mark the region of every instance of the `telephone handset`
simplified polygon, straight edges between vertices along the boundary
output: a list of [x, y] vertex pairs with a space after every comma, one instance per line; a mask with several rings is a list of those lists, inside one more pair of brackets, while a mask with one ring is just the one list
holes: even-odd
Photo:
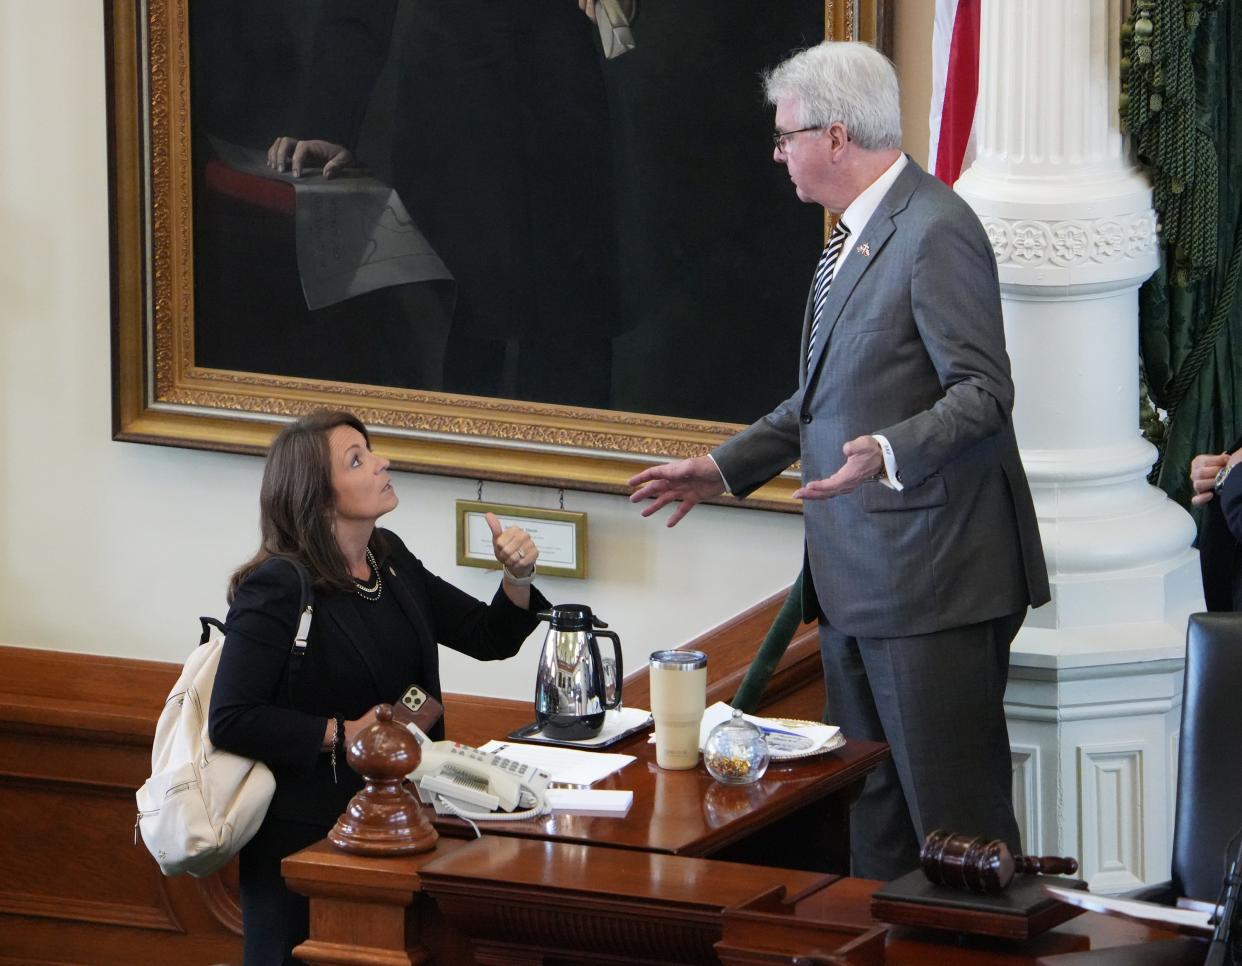
[[[550, 810], [545, 796], [550, 776], [529, 765], [491, 754], [451, 741], [433, 742], [415, 725], [407, 721], [406, 726], [419, 742], [422, 756], [419, 766], [406, 776], [416, 786], [421, 801], [435, 807], [437, 814], [451, 814], [474, 820], [517, 820], [545, 814]], [[519, 805], [524, 807], [523, 811], [515, 812]]]

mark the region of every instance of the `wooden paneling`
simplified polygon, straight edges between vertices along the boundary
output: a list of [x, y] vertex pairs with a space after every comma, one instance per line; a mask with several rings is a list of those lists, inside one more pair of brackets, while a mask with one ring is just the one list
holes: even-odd
[[[180, 668], [174, 664], [0, 646], [0, 847], [0, 963], [52, 963], [132, 964], [137, 962], [240, 963], [240, 915], [236, 898], [236, 864], [207, 880], [163, 877], [141, 844], [134, 845], [135, 790], [147, 777], [154, 724]], [[731, 697], [784, 596], [778, 594], [691, 644], [709, 652], [710, 701]], [[819, 718], [823, 698], [815, 631], [802, 627], [772, 680], [767, 706], [789, 716]], [[446, 694], [446, 714], [450, 736], [474, 745], [503, 733], [534, 714], [528, 702]], [[646, 707], [648, 696], [645, 667], [626, 677], [625, 704]]]
[[420, 873], [422, 893], [434, 900], [440, 914], [471, 935], [482, 962], [517, 963], [525, 951], [558, 963], [713, 963], [713, 946], [721, 937], [721, 913], [771, 888], [784, 887], [795, 893], [834, 878], [796, 871], [615, 849], [510, 839], [493, 841], [484, 838], [425, 865]]
[[147, 776], [153, 726], [179, 668], [170, 664], [0, 647], [0, 813], [5, 817], [0, 834], [0, 936], [0, 962], [126, 964], [141, 962], [240, 962], [240, 920], [233, 867], [210, 880], [166, 879], [141, 845], [134, 845], [135, 790]]
[[[758, 648], [785, 599], [787, 592], [781, 592], [745, 611], [714, 629], [687, 643], [684, 648], [704, 650], [709, 656], [708, 703], [730, 700], [739, 687]], [[805, 624], [798, 627], [766, 689], [763, 704], [764, 712], [819, 721], [825, 704], [817, 632], [814, 625]], [[649, 707], [649, 682], [645, 666], [626, 676], [624, 688], [624, 703], [633, 707]]]

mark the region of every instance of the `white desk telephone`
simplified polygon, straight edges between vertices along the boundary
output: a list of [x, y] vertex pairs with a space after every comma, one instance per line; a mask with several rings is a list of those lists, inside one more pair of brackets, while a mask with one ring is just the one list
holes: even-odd
[[[550, 776], [529, 765], [491, 754], [451, 741], [433, 742], [412, 723], [405, 724], [419, 742], [422, 756], [419, 766], [406, 776], [416, 786], [421, 801], [435, 807], [437, 814], [450, 814], [473, 820], [519, 820], [549, 813], [546, 792]], [[521, 804], [523, 811], [515, 811]]]

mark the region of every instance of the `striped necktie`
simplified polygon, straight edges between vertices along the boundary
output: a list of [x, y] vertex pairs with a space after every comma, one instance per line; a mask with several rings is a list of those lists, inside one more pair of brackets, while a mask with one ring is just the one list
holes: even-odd
[[813, 315], [806, 356], [806, 362], [809, 366], [815, 347], [817, 335], [824, 307], [832, 281], [838, 259], [850, 230], [843, 221], [838, 220], [831, 233], [821, 255], [814, 277]]

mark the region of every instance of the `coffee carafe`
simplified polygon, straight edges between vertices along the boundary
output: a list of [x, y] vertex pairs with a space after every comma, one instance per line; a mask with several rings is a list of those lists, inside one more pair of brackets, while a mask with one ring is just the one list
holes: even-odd
[[[580, 740], [597, 736], [603, 727], [606, 710], [620, 707], [622, 687], [622, 655], [619, 637], [585, 605], [563, 604], [538, 613], [539, 618], [550, 622], [537, 672], [535, 694], [536, 724], [544, 736], [568, 740]], [[610, 638], [615, 652], [612, 658], [602, 658], [598, 639]]]

